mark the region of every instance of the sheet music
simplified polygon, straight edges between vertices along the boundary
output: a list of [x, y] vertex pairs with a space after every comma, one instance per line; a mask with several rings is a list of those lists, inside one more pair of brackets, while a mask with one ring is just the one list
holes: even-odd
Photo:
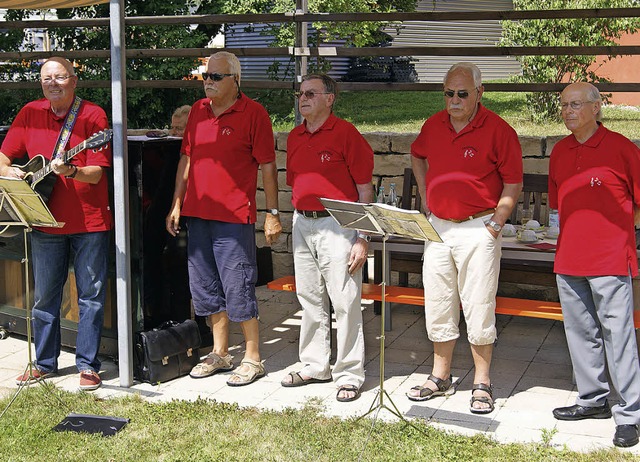
[[[31, 226], [54, 227], [60, 227], [64, 225], [56, 221], [40, 196], [29, 185], [26, 181], [16, 178], [0, 177], [0, 201], [5, 209], [10, 203], [13, 210], [7, 214], [12, 218], [17, 219], [1, 223], [3, 225], [21, 223], [23, 219]], [[14, 216], [14, 211], [18, 216]]]
[[347, 201], [326, 199], [331, 202], [329, 206], [323, 202], [325, 199], [320, 199], [324, 206], [331, 214], [341, 225], [341, 226], [361, 231], [379, 234], [383, 234], [383, 231], [372, 221], [365, 208], [366, 204]]
[[327, 210], [343, 227], [378, 234], [391, 234], [421, 240], [428, 240], [438, 242], [443, 241], [426, 217], [419, 210], [408, 210], [378, 203], [366, 204], [322, 198], [320, 200]]
[[442, 242], [442, 240], [427, 218], [419, 210], [408, 210], [395, 207], [390, 205], [374, 203], [376, 204], [370, 204], [365, 207], [375, 218], [380, 223], [384, 225], [383, 228], [390, 234], [422, 240], [428, 240], [438, 242]]

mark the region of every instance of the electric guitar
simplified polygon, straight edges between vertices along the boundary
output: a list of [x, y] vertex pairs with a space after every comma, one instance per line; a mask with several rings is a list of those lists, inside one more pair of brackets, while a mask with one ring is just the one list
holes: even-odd
[[[47, 202], [57, 179], [56, 175], [48, 176], [53, 171], [49, 161], [40, 154], [38, 154], [23, 165], [14, 166], [25, 172], [24, 180]], [[107, 129], [96, 133], [70, 150], [64, 152], [60, 157], [66, 163], [76, 155], [87, 149], [100, 150], [112, 139], [112, 129]]]

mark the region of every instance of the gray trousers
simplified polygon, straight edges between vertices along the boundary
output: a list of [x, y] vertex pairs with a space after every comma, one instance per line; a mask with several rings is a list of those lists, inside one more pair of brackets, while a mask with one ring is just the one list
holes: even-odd
[[[357, 237], [356, 231], [342, 228], [332, 217], [313, 219], [295, 213], [293, 220], [293, 246], [297, 296], [303, 310], [300, 331], [299, 355], [301, 362], [305, 364], [300, 374], [320, 379], [326, 379], [332, 376], [335, 383], [338, 387], [349, 384], [360, 388], [364, 382], [365, 376], [364, 365], [365, 351], [361, 302], [362, 269], [351, 276], [348, 272], [348, 264], [351, 248]], [[337, 351], [335, 363], [332, 372], [330, 368], [330, 309], [332, 305], [336, 318], [336, 335]]]
[[633, 302], [631, 276], [576, 277], [558, 274], [556, 277], [564, 320], [565, 331], [579, 395], [576, 404], [590, 407], [603, 405], [610, 392], [610, 387], [606, 373], [607, 367], [611, 380], [611, 384], [620, 396], [620, 403], [612, 408], [613, 415], [616, 425], [640, 424], [640, 367], [633, 320]]

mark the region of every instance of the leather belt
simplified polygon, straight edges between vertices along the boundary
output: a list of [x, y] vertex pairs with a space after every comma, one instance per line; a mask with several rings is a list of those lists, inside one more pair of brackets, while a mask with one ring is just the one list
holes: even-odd
[[460, 223], [472, 220], [478, 218], [486, 216], [494, 213], [496, 209], [488, 209], [470, 216], [463, 219], [445, 219], [446, 221], [450, 221], [456, 223]]
[[322, 211], [309, 211], [296, 209], [296, 212], [302, 215], [307, 218], [322, 218], [329, 217], [330, 213], [326, 210]]

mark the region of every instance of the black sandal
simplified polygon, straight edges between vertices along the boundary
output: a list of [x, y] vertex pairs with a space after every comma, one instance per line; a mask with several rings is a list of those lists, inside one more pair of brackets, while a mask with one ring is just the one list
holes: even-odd
[[415, 390], [419, 392], [417, 396], [407, 393], [406, 395], [410, 401], [425, 401], [438, 396], [443, 396], [452, 395], [456, 392], [453, 382], [452, 375], [450, 375], [448, 379], [444, 380], [432, 375], [429, 375], [427, 380], [432, 382], [437, 386], [438, 390], [435, 391], [429, 388], [420, 385], [412, 387], [411, 390]]
[[[492, 412], [495, 408], [492, 393], [492, 389], [491, 385], [487, 385], [483, 383], [473, 384], [472, 391], [472, 395], [470, 403], [470, 412], [476, 414], [487, 414]], [[486, 391], [489, 395], [488, 397], [484, 396], [477, 397], [473, 395], [476, 390]], [[486, 408], [476, 408], [472, 405], [477, 402], [485, 403], [490, 406]]]
[[[336, 400], [340, 402], [350, 402], [355, 400], [360, 397], [360, 391], [357, 387], [353, 385], [348, 384], [339, 387], [336, 396]], [[351, 397], [340, 397], [340, 393], [343, 391], [350, 392], [355, 392], [355, 395]]]

